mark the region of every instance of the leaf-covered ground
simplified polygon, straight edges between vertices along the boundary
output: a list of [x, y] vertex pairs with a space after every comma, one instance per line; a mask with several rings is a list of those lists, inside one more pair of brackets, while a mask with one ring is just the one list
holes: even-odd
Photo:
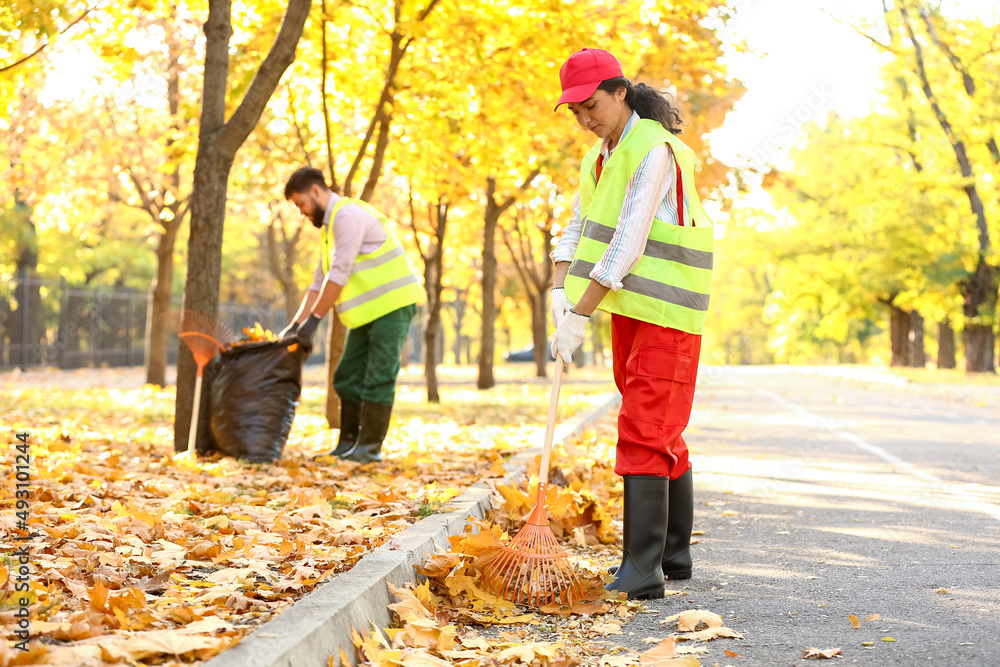
[[[311, 459], [334, 444], [322, 416], [323, 389], [307, 385], [283, 458], [276, 464], [247, 464], [231, 459], [203, 459], [195, 466], [173, 459], [172, 426], [173, 390], [151, 387], [112, 389], [58, 389], [58, 382], [19, 388], [12, 382], [0, 389], [4, 442], [14, 443], [17, 431], [29, 433], [33, 492], [29, 519], [33, 532], [31, 609], [33, 638], [29, 654], [7, 648], [0, 655], [0, 664], [155, 664], [174, 660], [199, 661], [221, 651], [335, 574], [350, 569], [361, 557], [483, 477], [502, 474], [501, 461], [523, 447], [544, 423], [549, 385], [545, 382], [506, 383], [483, 393], [463, 383], [442, 386], [442, 405], [427, 405], [421, 387], [401, 385], [383, 463], [364, 466]], [[19, 533], [14, 508], [14, 444], [4, 452], [3, 512], [0, 517], [5, 553], [14, 550]], [[579, 377], [564, 384], [561, 418], [599, 402], [613, 387]], [[7, 640], [15, 640], [14, 562], [6, 556], [0, 568], [0, 617]]]
[[[622, 483], [613, 472], [615, 424], [613, 416], [601, 420], [591, 432], [560, 447], [553, 459], [556, 469], [546, 495], [546, 509], [552, 531], [569, 554], [582, 588], [569, 604], [553, 604], [539, 609], [515, 605], [489, 592], [488, 564], [523, 523], [522, 518], [533, 507], [536, 487], [525, 482], [512, 488], [495, 484], [494, 507], [486, 522], [471, 521], [468, 533], [452, 538], [451, 550], [431, 556], [418, 570], [425, 578], [422, 584], [391, 590], [400, 602], [390, 605], [396, 619], [392, 627], [355, 634], [356, 652], [339, 656], [343, 664], [388, 667], [498, 666], [563, 667], [590, 665], [597, 667], [696, 667], [708, 641], [742, 638], [739, 632], [725, 626], [722, 617], [706, 609], [685, 609], [661, 621], [662, 633], [644, 639], [649, 648], [642, 652], [624, 648], [615, 641], [625, 624], [644, 611], [644, 604], [604, 591], [607, 566], [620, 560]], [[667, 590], [667, 596], [685, 596], [687, 591]], [[738, 657], [737, 652], [726, 648], [726, 657]]]

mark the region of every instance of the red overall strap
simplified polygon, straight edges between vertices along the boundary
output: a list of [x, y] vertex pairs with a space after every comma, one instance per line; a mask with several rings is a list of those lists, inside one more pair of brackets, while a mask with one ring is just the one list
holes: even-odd
[[676, 155], [672, 147], [668, 144], [675, 164], [676, 172], [677, 205], [679, 225], [684, 226], [685, 224], [683, 200], [683, 189], [681, 171]]
[[[668, 142], [668, 147], [671, 152], [675, 166], [676, 171], [677, 195], [677, 202], [678, 218], [680, 226], [685, 226], [684, 220], [683, 191], [682, 178], [680, 166], [672, 147]], [[596, 163], [596, 182], [599, 182], [603, 167], [603, 154], [599, 154]]]

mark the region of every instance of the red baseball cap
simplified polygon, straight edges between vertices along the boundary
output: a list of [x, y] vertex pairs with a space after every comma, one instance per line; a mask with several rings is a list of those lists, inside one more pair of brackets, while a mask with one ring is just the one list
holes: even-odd
[[603, 81], [614, 78], [624, 76], [619, 61], [610, 53], [601, 49], [584, 48], [570, 56], [560, 69], [560, 80], [562, 92], [555, 109], [564, 103], [575, 103], [582, 102], [591, 97]]

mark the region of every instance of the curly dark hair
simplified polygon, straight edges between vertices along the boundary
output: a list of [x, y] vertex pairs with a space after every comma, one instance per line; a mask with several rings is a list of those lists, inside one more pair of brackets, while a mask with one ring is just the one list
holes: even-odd
[[617, 77], [603, 81], [597, 88], [613, 95], [621, 86], [626, 89], [625, 101], [640, 117], [657, 121], [667, 130], [676, 135], [681, 133], [682, 118], [680, 110], [668, 99], [667, 95], [643, 83], [633, 83], [624, 77]]

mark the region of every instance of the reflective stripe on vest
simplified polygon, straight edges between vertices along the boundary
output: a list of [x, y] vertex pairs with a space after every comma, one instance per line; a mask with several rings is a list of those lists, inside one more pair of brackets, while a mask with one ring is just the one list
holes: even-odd
[[322, 262], [324, 273], [329, 272], [331, 261], [330, 255], [334, 247], [333, 221], [341, 206], [352, 204], [360, 206], [380, 221], [386, 233], [386, 241], [373, 252], [358, 255], [352, 267], [352, 272], [337, 301], [337, 313], [344, 325], [351, 329], [358, 328], [400, 308], [420, 302], [421, 292], [417, 278], [408, 261], [404, 250], [389, 226], [387, 217], [375, 208], [360, 200], [342, 197], [335, 203], [322, 238]]
[[565, 283], [568, 300], [577, 303], [590, 281], [590, 273], [606, 252], [615, 232], [629, 182], [650, 149], [658, 143], [667, 143], [680, 167], [683, 189], [685, 194], [684, 225], [673, 225], [654, 218], [640, 261], [624, 279], [622, 289], [607, 294], [598, 307], [602, 310], [695, 334], [702, 333], [708, 309], [713, 265], [714, 227], [704, 210], [694, 184], [694, 152], [654, 120], [642, 119], [632, 129], [604, 164], [599, 182], [595, 183], [594, 170], [600, 150], [600, 141], [585, 157], [581, 166], [580, 213], [583, 223], [582, 235]]

